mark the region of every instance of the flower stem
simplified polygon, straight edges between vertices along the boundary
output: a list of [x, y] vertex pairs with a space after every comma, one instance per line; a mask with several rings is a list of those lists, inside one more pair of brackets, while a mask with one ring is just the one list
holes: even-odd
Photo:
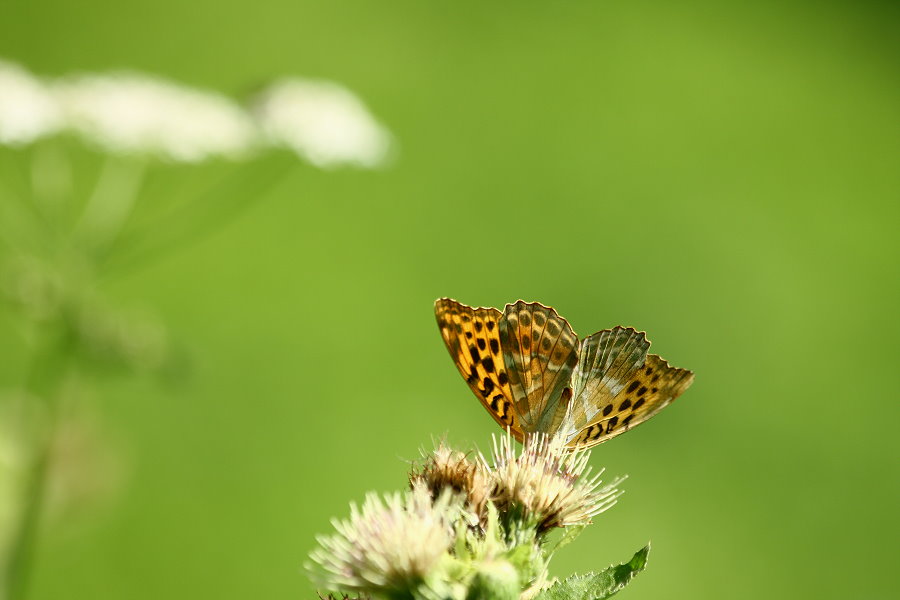
[[112, 245], [121, 232], [133, 209], [139, 193], [143, 177], [143, 164], [138, 161], [120, 159], [110, 157], [103, 166], [94, 190], [87, 202], [75, 233], [76, 237], [89, 249], [100, 256]]
[[136, 230], [112, 253], [106, 255], [101, 266], [105, 276], [130, 272], [156, 260], [184, 249], [235, 221], [247, 211], [261, 203], [275, 185], [283, 181], [292, 166], [290, 162], [279, 160], [269, 160], [256, 173], [232, 172], [199, 197], [182, 203], [178, 208], [156, 221]]
[[67, 336], [60, 336], [49, 342], [45, 348], [37, 353], [23, 388], [29, 396], [44, 400], [46, 417], [42, 433], [35, 437], [30, 466], [27, 471], [18, 529], [12, 540], [3, 580], [4, 600], [24, 600], [27, 596], [33, 565], [45, 495], [48, 470], [55, 433], [61, 384], [65, 373], [71, 348]]

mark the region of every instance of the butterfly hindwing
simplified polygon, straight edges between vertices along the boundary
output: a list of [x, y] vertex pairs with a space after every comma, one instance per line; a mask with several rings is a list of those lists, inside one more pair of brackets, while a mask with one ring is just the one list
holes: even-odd
[[579, 345], [579, 360], [572, 378], [574, 395], [573, 404], [574, 429], [580, 429], [593, 421], [596, 416], [604, 410], [609, 411], [613, 401], [638, 369], [644, 364], [650, 344], [643, 332], [639, 332], [632, 328], [617, 327], [595, 333], [581, 341]]
[[571, 374], [577, 362], [577, 338], [566, 320], [559, 316], [554, 309], [539, 304], [519, 301], [506, 306], [499, 324], [499, 340], [505, 366], [508, 373], [512, 401], [521, 420], [521, 428], [527, 432], [539, 431], [546, 432], [554, 431], [563, 419], [571, 394]]
[[458, 369], [472, 390], [492, 416], [503, 429], [508, 428], [520, 442], [523, 438], [523, 432], [513, 406], [509, 380], [505, 366], [499, 338], [499, 325], [502, 315], [499, 310], [492, 308], [473, 308], [443, 297], [435, 302], [435, 315], [444, 341]]
[[604, 397], [597, 413], [589, 420], [578, 428], [577, 434], [567, 443], [572, 447], [590, 447], [610, 439], [647, 420], [673, 401], [693, 383], [693, 373], [688, 370], [672, 367], [662, 358], [653, 354], [648, 354], [645, 361], [639, 368], [630, 370], [624, 382], [620, 381], [616, 386], [619, 392], [610, 398]]

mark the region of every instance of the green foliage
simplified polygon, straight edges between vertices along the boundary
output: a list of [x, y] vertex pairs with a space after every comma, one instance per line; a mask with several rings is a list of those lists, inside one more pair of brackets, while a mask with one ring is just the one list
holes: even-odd
[[574, 575], [562, 581], [558, 581], [554, 585], [537, 595], [537, 600], [602, 600], [610, 597], [622, 589], [640, 572], [646, 567], [650, 548], [649, 544], [636, 553], [628, 562], [618, 565], [613, 565], [598, 574]]

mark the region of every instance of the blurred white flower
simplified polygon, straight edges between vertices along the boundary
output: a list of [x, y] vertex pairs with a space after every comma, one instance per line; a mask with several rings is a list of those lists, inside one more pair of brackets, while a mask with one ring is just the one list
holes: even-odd
[[43, 82], [16, 64], [0, 60], [0, 144], [17, 145], [28, 143], [40, 137], [54, 133], [59, 129], [61, 123], [59, 110], [53, 97]]
[[391, 137], [387, 129], [377, 122], [360, 99], [347, 89], [333, 82], [298, 79], [286, 79], [274, 83], [260, 95], [255, 104], [255, 111], [260, 127], [273, 144], [289, 147], [300, 156], [315, 165], [324, 168], [347, 164], [370, 168], [379, 167], [387, 159], [391, 144]]
[[252, 119], [233, 101], [219, 94], [192, 88], [150, 76], [133, 73], [76, 75], [61, 80], [54, 85], [55, 93], [65, 115], [68, 126], [88, 140], [111, 152], [133, 154], [156, 154], [175, 161], [198, 162], [213, 156], [241, 157], [254, 147], [257, 136]]

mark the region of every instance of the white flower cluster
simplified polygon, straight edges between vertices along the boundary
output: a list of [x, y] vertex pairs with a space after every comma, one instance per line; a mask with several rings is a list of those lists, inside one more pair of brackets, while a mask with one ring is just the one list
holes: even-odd
[[0, 144], [13, 145], [26, 144], [41, 137], [58, 132], [62, 122], [59, 107], [45, 84], [17, 65], [0, 60]]
[[50, 88], [63, 111], [67, 126], [92, 143], [109, 152], [127, 154], [154, 153], [178, 162], [197, 162], [211, 156], [238, 158], [252, 149], [256, 138], [253, 122], [237, 103], [221, 95], [180, 86], [156, 78], [130, 73], [103, 75], [84, 75], [64, 78]]
[[346, 165], [373, 168], [383, 165], [390, 151], [391, 136], [352, 92], [333, 82], [285, 78], [262, 91], [250, 112], [227, 96], [136, 73], [87, 74], [67, 76], [56, 80], [44, 80], [11, 63], [0, 61], [0, 144], [18, 146], [64, 131], [73, 132], [90, 144], [108, 153], [151, 155], [178, 162], [196, 162], [215, 157], [242, 158], [268, 146], [286, 147], [319, 168]]
[[278, 81], [260, 95], [256, 107], [256, 113], [263, 130], [272, 143], [287, 146], [316, 166], [323, 167], [346, 163], [368, 168], [376, 167], [384, 162], [389, 152], [391, 139], [387, 130], [373, 119], [363, 103], [347, 89], [333, 82], [293, 79]]

